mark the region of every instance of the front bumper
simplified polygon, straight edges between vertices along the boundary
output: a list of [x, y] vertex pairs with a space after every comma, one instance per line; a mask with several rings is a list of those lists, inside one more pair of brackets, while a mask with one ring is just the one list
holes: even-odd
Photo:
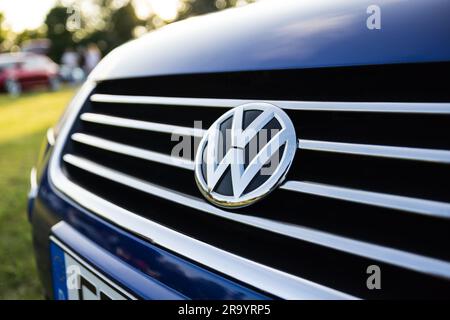
[[[142, 239], [100, 218], [74, 203], [56, 190], [49, 181], [45, 170], [40, 182], [39, 187], [35, 186], [30, 193], [29, 208], [29, 214], [33, 229], [33, 239], [38, 268], [46, 294], [50, 298], [55, 297], [52, 280], [52, 263], [50, 255], [50, 237], [55, 237], [61, 242], [106, 276], [141, 299], [269, 299], [268, 295], [236, 282], [221, 275], [208, 270], [206, 266], [195, 264], [160, 247], [151, 243], [151, 239]], [[34, 172], [31, 177], [36, 177]]]

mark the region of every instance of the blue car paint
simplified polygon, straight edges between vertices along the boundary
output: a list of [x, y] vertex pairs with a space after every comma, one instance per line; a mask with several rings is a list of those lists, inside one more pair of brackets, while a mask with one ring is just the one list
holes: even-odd
[[[261, 1], [261, 2], [244, 7], [186, 20], [163, 28], [122, 46], [112, 52], [101, 62], [92, 75], [93, 80], [177, 74], [308, 68], [446, 61], [450, 60], [450, 0], [381, 0], [377, 1], [369, 0], [289, 0], [279, 1]], [[381, 9], [381, 29], [370, 30], [366, 24], [368, 17], [367, 8], [375, 3]]]
[[[43, 210], [54, 217], [56, 221], [62, 220], [66, 222], [53, 227], [56, 223], [47, 225], [52, 228], [50, 232], [84, 259], [114, 280], [144, 299], [261, 299], [269, 299], [269, 296], [246, 287], [223, 277], [147, 242], [142, 240], [103, 220], [68, 200], [53, 188], [44, 172], [40, 186], [38, 196], [40, 205], [38, 214], [42, 214]], [[137, 271], [146, 277], [139, 277], [130, 270]], [[105, 254], [111, 255], [112, 260], [106, 260]], [[34, 221], [40, 217], [32, 216]]]
[[[112, 279], [123, 287], [126, 288], [134, 294], [141, 298], [150, 300], [157, 299], [178, 300], [183, 299], [187, 299], [187, 297], [179, 293], [153, 278], [123, 262], [120, 258], [99, 247], [99, 246], [77, 231], [65, 222], [61, 221], [52, 228], [52, 235], [54, 236], [66, 246], [80, 256], [86, 262], [94, 266], [99, 270], [101, 270], [102, 274]], [[164, 252], [158, 252], [162, 258], [164, 256]], [[56, 297], [60, 294], [54, 291], [54, 296]], [[56, 245], [52, 241], [51, 248]], [[54, 257], [52, 254], [52, 266]], [[58, 271], [58, 267], [54, 271]]]

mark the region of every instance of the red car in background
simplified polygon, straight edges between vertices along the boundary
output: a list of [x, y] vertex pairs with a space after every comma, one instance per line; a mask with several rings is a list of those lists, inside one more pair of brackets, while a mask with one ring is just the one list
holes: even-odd
[[18, 95], [24, 90], [39, 86], [46, 86], [51, 90], [57, 90], [60, 84], [59, 77], [59, 66], [46, 56], [30, 53], [14, 53], [12, 54], [0, 54], [0, 89], [14, 96]]

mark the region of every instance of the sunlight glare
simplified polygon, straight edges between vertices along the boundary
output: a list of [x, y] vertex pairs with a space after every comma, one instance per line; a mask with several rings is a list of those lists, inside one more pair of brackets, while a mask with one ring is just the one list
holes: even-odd
[[143, 19], [148, 17], [152, 12], [162, 19], [166, 21], [170, 21], [174, 20], [177, 16], [178, 9], [180, 0], [134, 0], [135, 10], [138, 17]]
[[47, 13], [54, 5], [56, 1], [54, 0], [0, 0], [0, 12], [4, 14], [5, 18], [5, 24], [11, 28], [16, 32], [20, 32], [26, 29], [34, 29], [39, 27], [42, 23]]

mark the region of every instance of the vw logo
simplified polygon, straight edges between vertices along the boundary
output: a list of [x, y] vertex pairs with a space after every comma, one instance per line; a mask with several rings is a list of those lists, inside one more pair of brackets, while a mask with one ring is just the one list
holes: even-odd
[[285, 112], [276, 106], [266, 103], [250, 103], [231, 109], [214, 122], [203, 137], [198, 147], [195, 160], [195, 176], [197, 184], [204, 197], [214, 204], [222, 207], [233, 208], [243, 207], [253, 203], [264, 197], [278, 186], [283, 180], [293, 160], [297, 147], [297, 142], [294, 126]]

